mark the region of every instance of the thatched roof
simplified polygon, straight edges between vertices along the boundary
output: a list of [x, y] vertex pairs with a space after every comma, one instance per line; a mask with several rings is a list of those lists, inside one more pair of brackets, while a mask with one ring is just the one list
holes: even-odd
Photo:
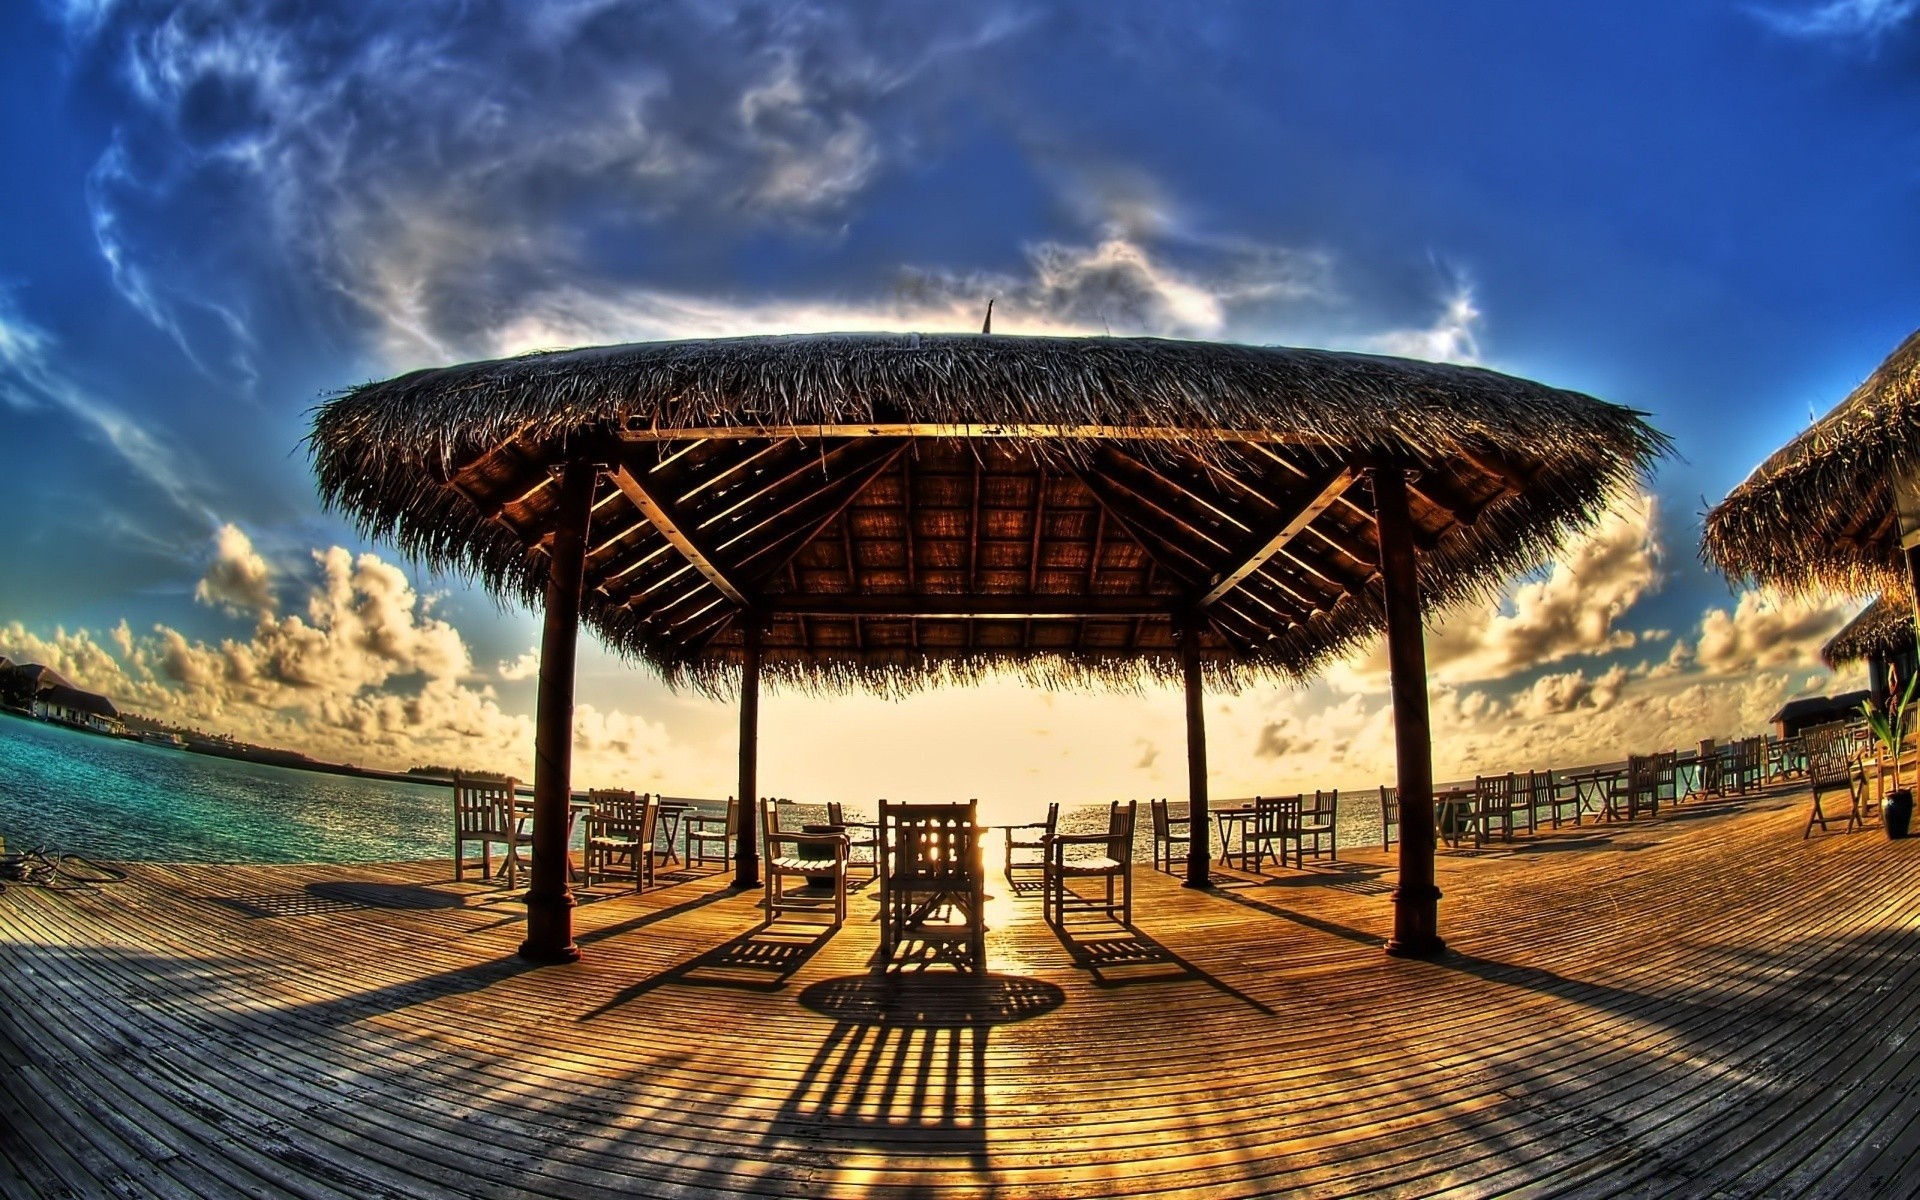
[[743, 608], [765, 615], [768, 677], [809, 687], [894, 690], [1012, 669], [1051, 685], [1176, 673], [1175, 614], [1204, 614], [1203, 655], [1215, 686], [1302, 675], [1383, 628], [1367, 466], [1382, 458], [1417, 468], [1412, 504], [1427, 607], [1490, 595], [1510, 575], [1536, 567], [1647, 470], [1668, 444], [1632, 410], [1485, 370], [1354, 354], [1140, 339], [867, 334], [671, 342], [567, 351], [425, 371], [351, 390], [319, 408], [309, 442], [324, 499], [364, 531], [437, 568], [473, 573], [497, 593], [539, 604], [547, 571], [541, 540], [554, 525], [553, 465], [580, 458], [611, 468], [596, 491], [583, 619], [619, 650], [649, 662], [670, 681], [726, 692], [740, 653]]
[[1906, 572], [1900, 551], [1891, 482], [1895, 474], [1920, 463], [1920, 331], [1910, 336], [1855, 390], [1826, 415], [1763, 462], [1706, 517], [1702, 554], [1732, 580], [1770, 586], [1791, 594], [1830, 592], [1856, 596], [1906, 589]]
[[1912, 604], [1903, 594], [1892, 597], [1877, 597], [1821, 647], [1821, 657], [1830, 668], [1837, 668], [1877, 656], [1892, 661], [1902, 650], [1913, 651], [1915, 638]]

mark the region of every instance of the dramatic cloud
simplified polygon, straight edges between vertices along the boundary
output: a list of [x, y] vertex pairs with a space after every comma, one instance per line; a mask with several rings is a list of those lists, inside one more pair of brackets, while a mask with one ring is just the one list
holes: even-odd
[[215, 557], [206, 574], [196, 585], [195, 596], [202, 603], [218, 606], [236, 615], [253, 614], [270, 615], [275, 605], [268, 564], [254, 549], [248, 535], [230, 522], [216, 532]]
[[[1642, 495], [1616, 506], [1592, 531], [1567, 548], [1544, 576], [1511, 588], [1506, 599], [1497, 606], [1457, 608], [1445, 614], [1428, 633], [1427, 648], [1428, 671], [1437, 679], [1450, 682], [1493, 681], [1573, 657], [1598, 656], [1636, 646], [1640, 635], [1621, 626], [1624, 614], [1660, 581], [1657, 505], [1653, 497]], [[1336, 669], [1333, 676], [1350, 689], [1370, 690], [1382, 686], [1387, 668], [1384, 645], [1377, 646], [1348, 672]]]
[[396, 359], [441, 359], [505, 323], [498, 304], [561, 279], [594, 280], [610, 250], [645, 253], [647, 229], [671, 219], [681, 232], [796, 228], [830, 236], [844, 207], [912, 153], [916, 121], [947, 107], [951, 61], [976, 57], [1022, 24], [992, 4], [896, 20], [892, 12], [790, 3], [621, 3], [479, 6], [440, 0], [349, 13], [324, 6], [231, 4], [192, 0], [179, 6], [68, 6], [68, 29], [90, 71], [115, 82], [131, 105], [88, 189], [96, 238], [123, 296], [199, 361], [248, 360], [252, 304], [304, 279], [315, 301], [344, 300], [374, 325]]
[[[269, 573], [243, 532], [229, 525], [217, 535], [215, 557], [196, 593], [208, 603], [258, 616], [251, 635], [213, 643], [191, 639], [163, 624], [137, 635], [123, 621], [103, 638], [85, 630], [42, 636], [16, 622], [0, 625], [0, 655], [51, 665], [82, 685], [111, 696], [123, 709], [264, 744], [299, 749], [323, 758], [392, 768], [428, 762], [530, 774], [533, 722], [525, 715], [504, 711], [491, 687], [470, 678], [470, 652], [457, 629], [432, 616], [399, 568], [369, 553], [356, 558], [340, 548], [314, 553], [320, 576], [307, 595], [304, 614], [273, 615]], [[658, 722], [582, 704], [575, 722], [581, 781], [657, 787], [672, 777], [686, 787], [713, 785], [710, 754], [697, 754], [674, 742]]]
[[1226, 333], [1240, 310], [1276, 298], [1304, 299], [1324, 289], [1327, 264], [1315, 256], [1248, 244], [1214, 243], [1203, 254], [1183, 253], [1178, 267], [1155, 245], [1114, 232], [1095, 245], [1046, 242], [1028, 250], [1029, 275], [979, 273], [961, 275], [931, 270], [905, 271], [888, 292], [867, 300], [734, 299], [674, 293], [643, 287], [588, 287], [569, 283], [515, 297], [499, 325], [474, 352], [501, 355], [573, 345], [685, 337], [846, 330], [976, 330], [991, 298], [996, 331], [1041, 334], [1140, 333], [1190, 337], [1216, 337]]
[[1477, 335], [1483, 315], [1475, 303], [1471, 286], [1459, 280], [1444, 301], [1441, 312], [1433, 324], [1425, 329], [1390, 331], [1372, 338], [1372, 348], [1391, 355], [1435, 361], [1445, 361], [1473, 365], [1481, 363]]
[[1700, 669], [1713, 675], [1730, 675], [1766, 669], [1797, 666], [1822, 669], [1817, 649], [1844, 625], [1859, 607], [1855, 602], [1836, 600], [1813, 603], [1776, 598], [1761, 592], [1742, 592], [1732, 613], [1716, 607], [1705, 613], [1691, 657]]

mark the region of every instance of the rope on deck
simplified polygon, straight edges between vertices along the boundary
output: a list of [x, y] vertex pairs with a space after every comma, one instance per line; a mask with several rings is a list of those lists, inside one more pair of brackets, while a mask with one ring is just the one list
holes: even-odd
[[125, 872], [99, 863], [78, 854], [46, 851], [43, 846], [16, 854], [0, 854], [0, 895], [10, 886], [40, 887], [50, 890], [81, 890], [124, 881], [127, 877]]

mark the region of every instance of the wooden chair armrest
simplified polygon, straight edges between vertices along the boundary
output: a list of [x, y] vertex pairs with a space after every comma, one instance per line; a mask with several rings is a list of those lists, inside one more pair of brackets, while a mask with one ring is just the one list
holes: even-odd
[[1049, 845], [1105, 844], [1114, 840], [1112, 835], [1105, 833], [1090, 833], [1086, 834], [1058, 834], [1052, 835], [1045, 839]]

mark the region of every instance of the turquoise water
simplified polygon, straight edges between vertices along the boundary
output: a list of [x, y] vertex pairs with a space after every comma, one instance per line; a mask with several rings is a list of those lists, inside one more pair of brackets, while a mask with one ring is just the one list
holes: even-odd
[[451, 854], [451, 801], [447, 787], [338, 776], [228, 760], [84, 733], [26, 719], [0, 716], [0, 834], [12, 852], [41, 846], [103, 859], [166, 861], [341, 862], [423, 859]]
[[[93, 858], [142, 861], [351, 862], [421, 860], [451, 855], [451, 797], [446, 786], [338, 776], [225, 759], [90, 734], [0, 714], [0, 832], [9, 850], [56, 849]], [[1379, 844], [1377, 794], [1363, 791], [1341, 799], [1338, 841], [1342, 847]], [[1068, 833], [1105, 829], [1105, 806], [1063, 806], [1061, 828]], [[1151, 861], [1151, 819], [1144, 802], [1138, 812], [1138, 857]], [[824, 809], [800, 804], [793, 817], [805, 821], [824, 819]], [[848, 804], [853, 816], [872, 816], [869, 806]], [[993, 837], [990, 861], [997, 862], [998, 837]]]

